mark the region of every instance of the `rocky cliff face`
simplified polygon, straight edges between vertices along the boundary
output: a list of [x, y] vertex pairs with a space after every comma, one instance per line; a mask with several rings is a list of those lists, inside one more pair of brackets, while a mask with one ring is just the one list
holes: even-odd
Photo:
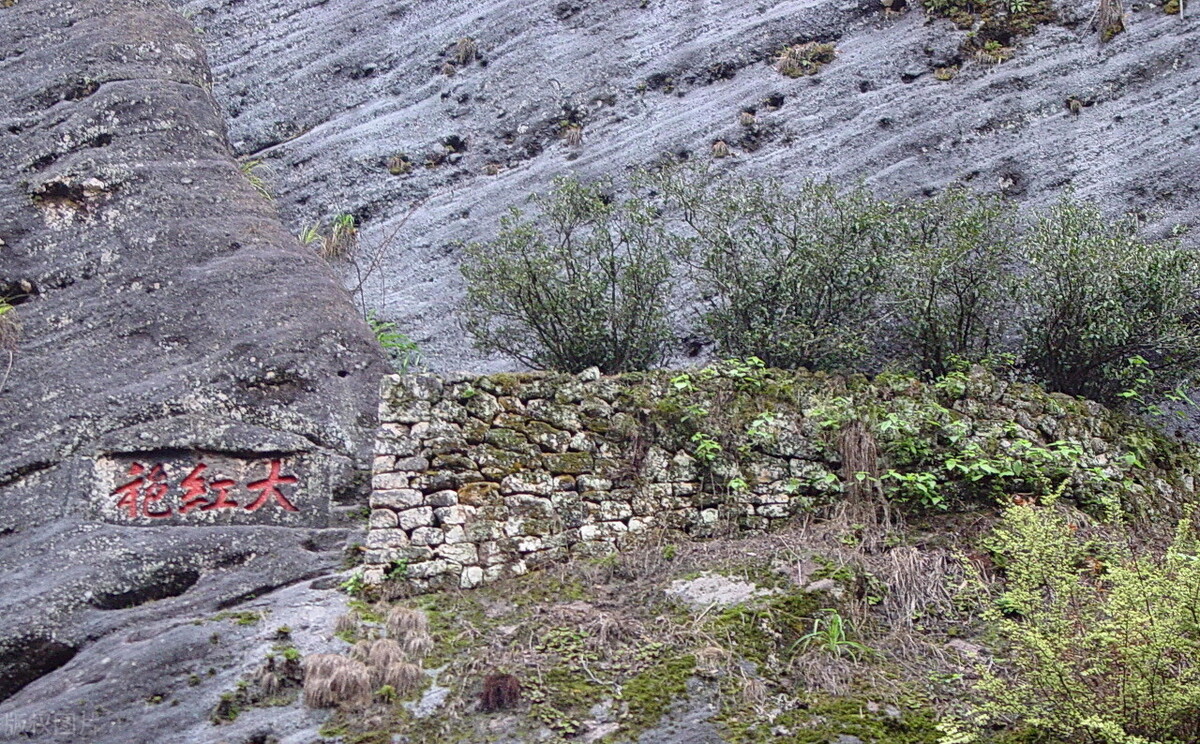
[[[1089, 25], [1090, 3], [1058, 3], [1059, 20], [1016, 42], [1014, 58], [998, 65], [962, 52], [965, 32], [894, 2], [683, 0], [368, 2], [357, 0], [107, 0], [2, 0], [0, 9], [0, 294], [17, 303], [23, 334], [0, 399], [0, 740], [140, 742], [215, 740], [208, 716], [217, 699], [271, 650], [274, 627], [288, 625], [303, 653], [322, 650], [339, 597], [308, 582], [335, 571], [346, 536], [336, 501], [357, 491], [356, 464], [371, 440], [382, 359], [333, 270], [293, 240], [299, 227], [349, 211], [365, 226], [364, 247], [382, 257], [364, 298], [421, 341], [435, 368], [505, 366], [473, 355], [455, 324], [457, 241], [485, 238], [506, 206], [567, 172], [614, 176], [663, 156], [707, 160], [717, 139], [732, 150], [718, 167], [793, 180], [811, 174], [863, 180], [886, 194], [917, 194], [960, 181], [1041, 204], [1069, 185], [1112, 211], [1144, 211], [1154, 232], [1195, 226], [1200, 20], [1167, 15], [1155, 4], [1132, 5], [1126, 32], [1103, 46]], [[251, 711], [219, 731], [230, 741], [255, 740], [266, 721], [285, 740], [310, 741], [316, 718], [293, 708]], [[837, 58], [816, 76], [786, 79], [769, 59], [784, 44], [812, 39], [835, 43]], [[259, 158], [271, 203], [241, 173], [234, 155]]]
[[[995, 39], [1015, 46], [1006, 62], [962, 50], [969, 33], [904, 2], [757, 0], [508, 0], [386, 3], [351, 0], [305, 3], [286, 0], [179, 0], [175, 3], [201, 32], [213, 62], [216, 96], [227, 115], [235, 149], [263, 160], [286, 222], [294, 229], [343, 211], [358, 215], [373, 246], [398, 231], [370, 285], [370, 301], [421, 342], [436, 369], [504, 367], [473, 354], [453, 320], [460, 289], [457, 242], [488, 238], [500, 214], [559, 175], [616, 176], [663, 155], [708, 160], [715, 140], [727, 142], [732, 156], [716, 162], [724, 169], [793, 181], [811, 175], [866, 182], [885, 196], [920, 195], [957, 182], [1042, 205], [1070, 187], [1114, 213], [1139, 211], [1159, 234], [1200, 222], [1197, 194], [1200, 61], [1200, 15], [1166, 15], [1156, 2], [1129, 3], [1125, 32], [1103, 45], [1092, 22], [1097, 5], [1090, 0], [1053, 2], [1058, 18], [1029, 35]], [[772, 68], [771, 57], [787, 44], [814, 39], [836, 44], [836, 59], [816, 75], [789, 79]], [[478, 46], [474, 59], [457, 61], [462, 37]], [[393, 176], [388, 160], [401, 155], [412, 170]], [[753, 127], [740, 124], [742, 111], [754, 111]], [[568, 130], [577, 126], [582, 139], [576, 146]]]
[[[180, 741], [210, 740], [203, 730], [218, 690], [232, 686], [230, 666], [253, 654], [256, 633], [193, 624], [259, 596], [255, 611], [310, 603], [316, 616], [323, 600], [300, 582], [336, 570], [345, 536], [329, 498], [350, 496], [373, 425], [381, 360], [372, 338], [327, 264], [302, 250], [234, 162], [220, 108], [214, 103], [206, 53], [189, 24], [162, 3], [23, 0], [0, 7], [0, 244], [0, 294], [15, 302], [23, 333], [0, 397], [0, 698], [0, 738], [120, 742], [161, 741], [164, 726]], [[198, 685], [172, 709], [147, 704], [186, 687], [191, 674]], [[124, 481], [140, 484], [121, 495]]]

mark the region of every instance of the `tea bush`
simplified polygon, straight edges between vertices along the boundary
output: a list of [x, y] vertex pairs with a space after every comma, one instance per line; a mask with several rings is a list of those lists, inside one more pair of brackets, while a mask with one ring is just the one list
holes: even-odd
[[463, 314], [464, 324], [481, 350], [505, 354], [535, 368], [548, 368], [578, 372], [594, 365], [607, 373], [646, 369], [662, 363], [673, 338], [669, 318], [670, 265], [666, 243], [657, 231], [649, 208], [637, 199], [618, 203], [608, 198], [602, 185], [561, 178], [550, 195], [533, 197], [536, 213], [530, 217], [516, 207], [503, 219], [499, 236], [493, 241], [468, 245], [461, 269], [468, 286]]

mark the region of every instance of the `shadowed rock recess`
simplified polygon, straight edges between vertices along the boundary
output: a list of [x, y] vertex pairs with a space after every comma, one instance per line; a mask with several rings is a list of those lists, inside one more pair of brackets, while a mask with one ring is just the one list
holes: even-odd
[[[337, 501], [361, 492], [363, 461], [373, 428], [382, 362], [369, 332], [326, 264], [301, 249], [233, 160], [221, 114], [213, 101], [207, 57], [189, 25], [163, 3], [126, 0], [22, 0], [0, 6], [0, 293], [16, 303], [23, 332], [0, 406], [0, 740], [117, 742], [212, 741], [208, 712], [262, 642], [253, 628], [220, 620], [219, 611], [249, 609], [284, 623], [295, 607], [305, 607], [294, 628], [321, 617], [325, 594], [299, 583], [337, 569], [346, 530], [337, 528]], [[179, 691], [176, 706], [151, 705]]]

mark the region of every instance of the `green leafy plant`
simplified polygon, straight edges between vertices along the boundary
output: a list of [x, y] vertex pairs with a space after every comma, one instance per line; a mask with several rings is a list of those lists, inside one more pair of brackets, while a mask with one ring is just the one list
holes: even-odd
[[860, 188], [842, 194], [832, 183], [809, 181], [791, 189], [776, 182], [753, 182], [737, 179], [718, 180], [712, 173], [695, 170], [668, 170], [654, 176], [653, 184], [679, 216], [682, 229], [674, 234], [678, 253], [685, 256], [705, 307], [702, 320], [722, 355], [757, 358], [770, 367], [832, 369], [852, 364], [863, 356], [875, 331], [888, 265], [890, 209]]
[[794, 651], [802, 652], [814, 648], [833, 656], [848, 656], [856, 661], [874, 655], [874, 650], [863, 644], [849, 639], [847, 635], [848, 624], [836, 609], [825, 609], [813, 619], [812, 630], [798, 639], [794, 646]]
[[360, 596], [365, 592], [366, 584], [362, 572], [356, 570], [350, 574], [348, 578], [339, 585], [341, 589], [352, 596]]
[[722, 447], [717, 441], [707, 434], [703, 432], [697, 432], [692, 435], [691, 440], [694, 446], [694, 455], [697, 460], [705, 464], [710, 464], [715, 461], [722, 451]]
[[268, 170], [262, 159], [252, 159], [240, 163], [239, 168], [242, 173], [250, 184], [260, 195], [269, 200], [274, 199], [264, 179], [261, 174], [261, 171]]
[[503, 221], [497, 239], [467, 246], [461, 269], [468, 286], [462, 321], [481, 350], [504, 354], [531, 366], [578, 372], [594, 366], [606, 373], [645, 369], [662, 363], [673, 338], [669, 315], [670, 268], [666, 242], [657, 228], [649, 206], [638, 200], [617, 201], [607, 197], [606, 186], [559, 178], [551, 195], [533, 198], [537, 213], [532, 219], [515, 207]]
[[974, 194], [962, 188], [951, 188], [930, 199], [904, 206], [899, 213], [896, 226], [897, 265], [891, 290], [896, 325], [910, 363], [938, 378], [963, 365], [979, 361], [995, 351], [1005, 336], [1004, 319], [1013, 315], [1011, 269], [1016, 245], [1017, 227], [1014, 207], [998, 198]]
[[1082, 529], [1066, 513], [1052, 506], [1016, 506], [1005, 510], [990, 547], [1005, 570], [1005, 582], [1000, 589], [977, 580], [975, 588], [994, 599], [988, 614], [1007, 649], [1000, 668], [985, 669], [978, 690], [983, 697], [972, 719], [977, 723], [1015, 719], [1062, 740], [1111, 744], [1145, 744], [1149, 742], [1178, 744], [1200, 740], [1200, 547], [1192, 518], [1181, 519], [1169, 548], [1156, 551], [1123, 538]]
[[816, 74], [824, 66], [834, 61], [836, 56], [836, 50], [834, 44], [811, 41], [786, 47], [776, 57], [776, 69], [782, 74], [788, 77], [795, 78]]
[[419, 346], [408, 336], [398, 331], [395, 322], [379, 320], [373, 310], [368, 313], [367, 322], [375, 336], [377, 341], [384, 350], [396, 371], [401, 374], [405, 374], [415, 369], [420, 365], [422, 357]]
[[[1193, 254], [1174, 242], [1150, 242], [1138, 237], [1138, 225], [1130, 219], [1107, 221], [1095, 206], [1064, 200], [1041, 215], [1026, 243], [1028, 278], [1020, 286], [1028, 311], [1023, 327], [1025, 363], [1054, 390], [1107, 402], [1120, 402], [1120, 393], [1131, 388], [1133, 376], [1152, 370], [1148, 395], [1171, 391], [1192, 380], [1200, 363], [1200, 268]], [[1138, 357], [1146, 362], [1131, 370], [1128, 360]]]

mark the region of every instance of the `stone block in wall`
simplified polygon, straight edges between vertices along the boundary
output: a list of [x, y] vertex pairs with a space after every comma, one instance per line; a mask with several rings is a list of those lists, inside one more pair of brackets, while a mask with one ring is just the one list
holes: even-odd
[[549, 548], [529, 553], [523, 557], [526, 565], [530, 570], [534, 570], [545, 567], [552, 564], [562, 562], [567, 558], [568, 552], [565, 548]]
[[464, 525], [468, 523], [476, 512], [476, 508], [463, 505], [453, 505], [443, 507], [435, 508], [434, 512], [435, 518], [441, 525]]
[[483, 568], [476, 566], [466, 566], [463, 570], [460, 576], [459, 588], [464, 589], [469, 589], [474, 588], [484, 583], [485, 575]]
[[530, 443], [535, 444], [544, 452], [551, 453], [559, 453], [566, 452], [572, 437], [571, 433], [556, 428], [542, 421], [532, 420], [524, 422], [523, 429], [525, 436]]
[[392, 529], [398, 527], [398, 522], [396, 513], [389, 509], [375, 509], [371, 511], [369, 518], [369, 529], [373, 530], [386, 529]]
[[595, 504], [586, 501], [585, 514], [590, 520], [601, 521], [625, 520], [635, 515], [629, 502], [613, 500], [608, 500]]
[[484, 391], [477, 391], [477, 393], [466, 401], [464, 405], [469, 414], [489, 426], [495, 418], [503, 409], [500, 405], [496, 396]]
[[456, 491], [447, 489], [435, 492], [427, 496], [427, 503], [434, 507], [449, 507], [458, 505], [458, 495]]
[[375, 549], [383, 549], [409, 546], [409, 540], [405, 531], [397, 528], [381, 528], [370, 530], [367, 535], [365, 546], [368, 550]]
[[542, 466], [553, 475], [578, 475], [591, 472], [595, 466], [595, 458], [588, 452], [565, 452], [564, 453], [546, 454], [542, 456]]
[[579, 528], [579, 532], [581, 541], [611, 540], [628, 530], [628, 526], [622, 522], [618, 521], [602, 522], [584, 525]]
[[582, 428], [582, 422], [576, 410], [569, 406], [557, 404], [549, 400], [541, 399], [534, 399], [526, 402], [526, 415], [535, 420], [542, 421], [562, 430], [577, 431]]
[[435, 559], [409, 565], [407, 571], [407, 576], [414, 579], [427, 579], [447, 574], [453, 570], [449, 562], [444, 559], [436, 558]]
[[408, 488], [410, 479], [406, 473], [388, 472], [374, 474], [372, 480], [372, 488], [376, 491], [384, 491], [402, 489]]
[[672, 481], [694, 481], [698, 479], [699, 471], [698, 462], [691, 456], [685, 452], [679, 452], [672, 457], [666, 469], [665, 480]]
[[390, 490], [376, 490], [370, 496], [369, 503], [372, 508], [385, 508], [399, 510], [420, 506], [424, 503], [424, 494], [420, 491], [414, 489], [403, 488]]
[[419, 456], [412, 456], [408, 457], [396, 457], [393, 470], [396, 472], [406, 472], [410, 474], [422, 473], [426, 471], [430, 468], [430, 462], [427, 458]]
[[469, 543], [462, 543], [458, 544], [442, 544], [434, 549], [434, 555], [462, 565], [474, 565], [479, 562], [479, 558], [476, 545]]
[[431, 413], [434, 418], [444, 421], [452, 422], [461, 425], [466, 424], [470, 417], [468, 410], [463, 406], [455, 402], [448, 400], [443, 400], [433, 405]]
[[498, 449], [528, 457], [539, 454], [540, 450], [537, 446], [529, 442], [524, 435], [515, 429], [509, 428], [492, 428], [484, 435], [484, 442]]
[[457, 544], [469, 542], [476, 542], [467, 535], [464, 525], [451, 525], [444, 528], [444, 541], [448, 544]]
[[443, 544], [445, 540], [445, 534], [443, 530], [433, 527], [423, 526], [412, 530], [410, 537], [412, 544], [419, 546], [437, 546]]
[[572, 435], [567, 448], [570, 451], [596, 453], [598, 449], [597, 444], [592, 436], [583, 432], [579, 432]]
[[792, 509], [789, 504], [783, 503], [775, 503], [773, 504], [765, 504], [757, 506], [755, 510], [756, 514], [771, 519], [782, 519], [792, 516]]
[[501, 493], [505, 495], [520, 494], [530, 494], [547, 497], [553, 494], [555, 490], [555, 483], [553, 477], [544, 472], [531, 471], [514, 473], [503, 478], [500, 485]]
[[405, 457], [416, 455], [420, 448], [420, 443], [417, 439], [407, 436], [391, 436], [381, 435], [376, 440], [374, 454], [379, 455], [387, 455]]
[[477, 463], [467, 455], [454, 453], [436, 455], [433, 459], [429, 467], [434, 470], [443, 471], [466, 472], [477, 471], [478, 467]]
[[587, 518], [585, 506], [577, 492], [559, 492], [552, 495], [551, 502], [553, 509], [565, 527], [577, 527], [584, 523]]
[[500, 489], [497, 483], [486, 481], [476, 481], [462, 484], [458, 490], [459, 503], [478, 507], [494, 501], [500, 499]]
[[403, 529], [411, 531], [421, 527], [428, 527], [433, 525], [433, 511], [432, 507], [426, 506], [422, 506], [404, 510], [397, 513], [399, 526]]
[[467, 524], [463, 526], [465, 537], [468, 541], [477, 542], [488, 540], [494, 540], [504, 536], [502, 524], [498, 523], [495, 520], [479, 518], [471, 521]]
[[608, 491], [612, 489], [613, 485], [611, 480], [592, 474], [581, 474], [577, 479], [577, 488], [581, 491]]
[[394, 466], [398, 458], [392, 455], [375, 455], [373, 459], [372, 470], [372, 474], [391, 472], [399, 469]]

